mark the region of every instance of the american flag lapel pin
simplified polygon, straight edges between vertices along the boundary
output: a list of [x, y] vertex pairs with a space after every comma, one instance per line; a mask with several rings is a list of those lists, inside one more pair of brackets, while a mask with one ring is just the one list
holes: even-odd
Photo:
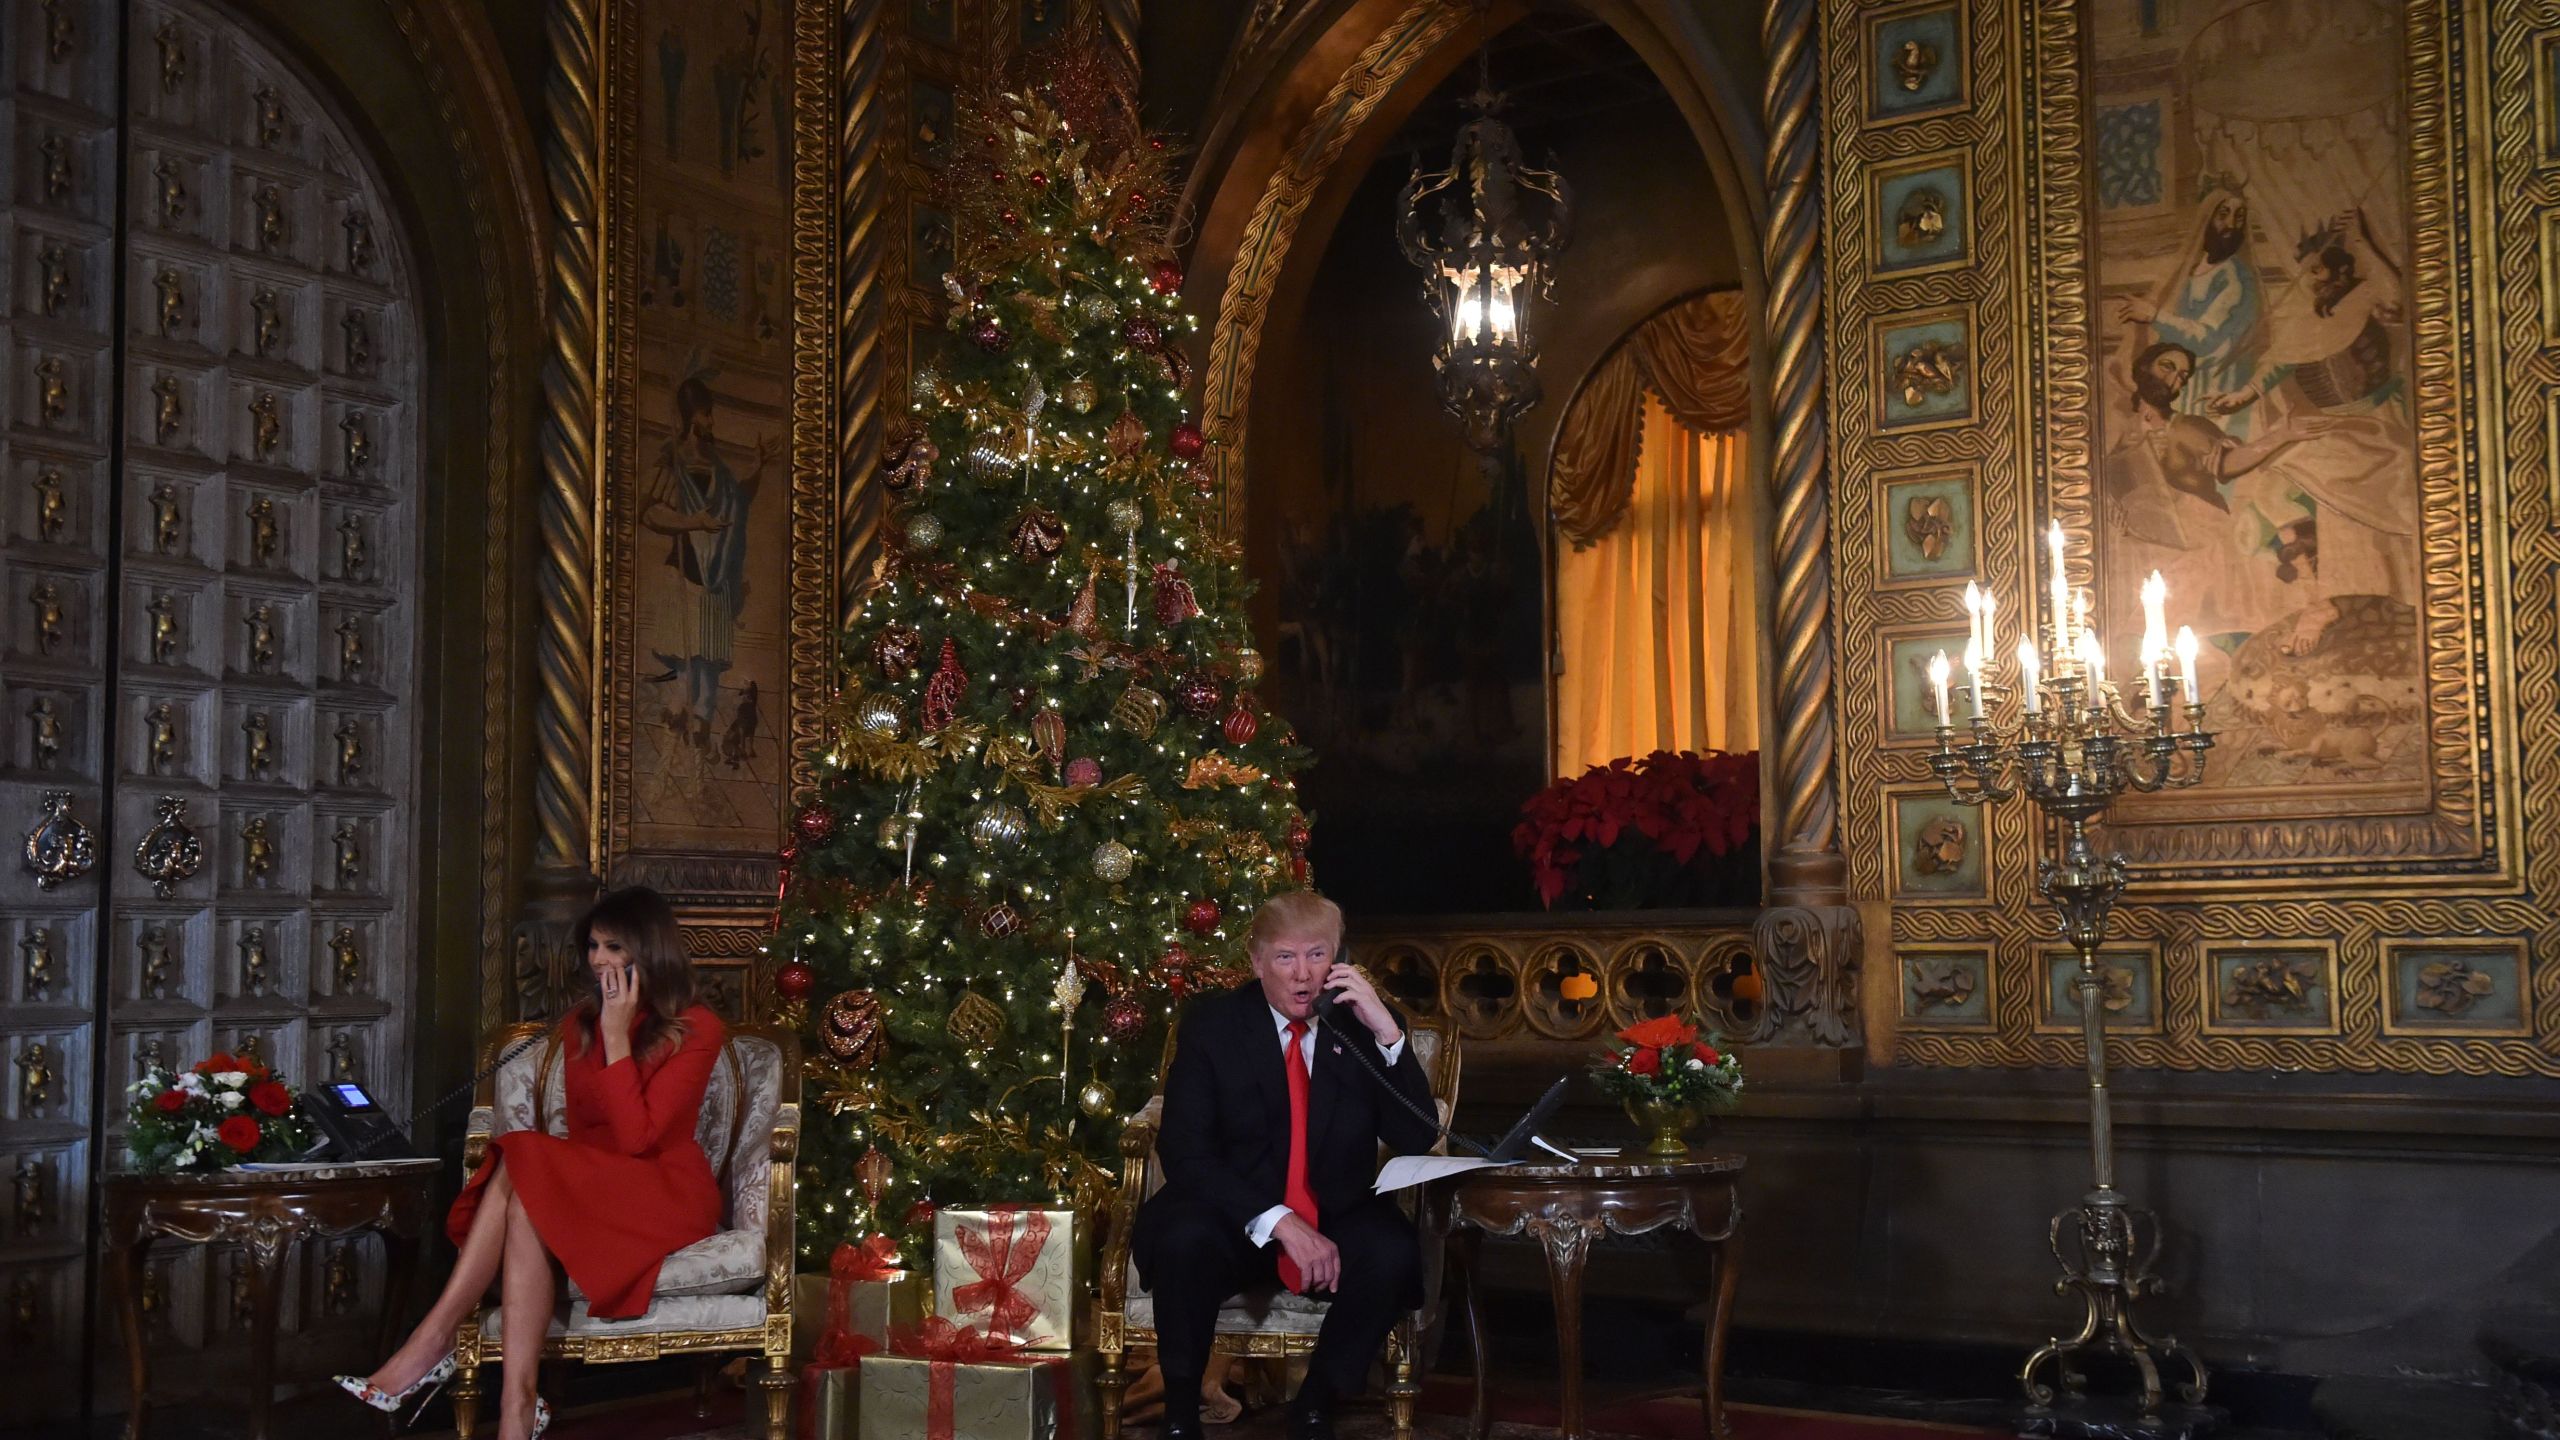
[[1344, 1053], [1343, 1048], [1340, 1042], [1332, 1042], [1332, 1053], [1339, 1055]]

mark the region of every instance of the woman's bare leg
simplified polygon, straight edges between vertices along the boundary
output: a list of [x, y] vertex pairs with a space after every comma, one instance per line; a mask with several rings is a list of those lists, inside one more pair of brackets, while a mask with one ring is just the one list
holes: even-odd
[[531, 1430], [542, 1349], [554, 1307], [556, 1288], [550, 1257], [518, 1197], [511, 1196], [506, 1210], [507, 1230], [501, 1282], [503, 1369], [500, 1440], [525, 1440]]
[[412, 1383], [452, 1349], [457, 1327], [480, 1303], [497, 1274], [506, 1234], [506, 1215], [515, 1196], [501, 1156], [484, 1185], [482, 1198], [452, 1273], [437, 1302], [399, 1348], [368, 1378], [377, 1388], [393, 1394]]

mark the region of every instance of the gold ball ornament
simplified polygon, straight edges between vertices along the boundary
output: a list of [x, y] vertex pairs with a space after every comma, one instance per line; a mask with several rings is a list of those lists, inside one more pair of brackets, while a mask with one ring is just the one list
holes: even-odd
[[1167, 711], [1167, 703], [1163, 695], [1138, 685], [1131, 685], [1115, 703], [1112, 712], [1114, 721], [1142, 740], [1151, 738], [1164, 719]]
[[1097, 846], [1092, 857], [1093, 873], [1104, 882], [1116, 884], [1127, 880], [1134, 871], [1135, 854], [1127, 845], [1116, 840], [1108, 840]]
[[931, 550], [939, 544], [945, 532], [942, 522], [935, 516], [929, 513], [920, 513], [911, 517], [906, 524], [904, 534], [909, 547], [916, 550]]
[[981, 807], [973, 816], [970, 829], [971, 842], [981, 851], [1014, 848], [1027, 836], [1028, 818], [1021, 809], [1003, 801], [993, 801]]
[[877, 1061], [885, 1043], [882, 1009], [874, 993], [866, 990], [853, 990], [840, 993], [828, 1002], [819, 1025], [819, 1039], [829, 1055], [851, 1069], [867, 1069]]
[[865, 734], [884, 739], [894, 738], [903, 730], [904, 719], [901, 707], [896, 699], [884, 694], [873, 694], [866, 697], [856, 709], [855, 726]]
[[893, 815], [882, 820], [877, 829], [877, 841], [881, 850], [894, 853], [904, 849], [911, 824], [901, 816]]
[[1144, 520], [1143, 508], [1136, 500], [1122, 496], [1109, 502], [1106, 513], [1109, 525], [1115, 533], [1127, 534], [1138, 529]]
[[1257, 649], [1248, 646], [1238, 648], [1232, 655], [1231, 659], [1240, 683], [1250, 685], [1259, 681], [1265, 673], [1265, 659]]
[[1078, 1110], [1088, 1117], [1098, 1119], [1107, 1118], [1116, 1112], [1116, 1097], [1112, 1089], [1098, 1077], [1090, 1078], [1079, 1090], [1077, 1098]]
[[1061, 398], [1073, 413], [1081, 415], [1090, 413], [1098, 399], [1098, 393], [1093, 381], [1080, 375], [1071, 378], [1061, 387]]
[[1119, 306], [1111, 296], [1099, 291], [1090, 291], [1079, 297], [1077, 304], [1080, 315], [1086, 325], [1097, 326], [1110, 323], [1118, 318]]

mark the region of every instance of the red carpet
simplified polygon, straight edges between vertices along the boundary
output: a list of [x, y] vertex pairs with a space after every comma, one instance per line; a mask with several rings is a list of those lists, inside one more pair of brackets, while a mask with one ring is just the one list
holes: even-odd
[[[556, 1421], [546, 1440], [754, 1440], [762, 1430], [744, 1426], [740, 1396], [725, 1390], [714, 1395], [709, 1418], [696, 1418], [690, 1394], [603, 1406], [567, 1415]], [[1951, 1440], [1998, 1435], [1988, 1430], [1734, 1405], [1727, 1408], [1733, 1440]], [[1700, 1405], [1689, 1397], [1617, 1402], [1592, 1408], [1586, 1420], [1596, 1435], [1629, 1440], [1696, 1440], [1704, 1433]], [[1529, 1440], [1552, 1435], [1557, 1418], [1555, 1401], [1523, 1390], [1495, 1396], [1493, 1440]], [[1463, 1436], [1469, 1393], [1466, 1381], [1441, 1376], [1430, 1383], [1418, 1432], [1437, 1440]], [[1282, 1434], [1279, 1411], [1266, 1409], [1234, 1425], [1210, 1428], [1210, 1440], [1272, 1440]], [[1341, 1428], [1347, 1440], [1375, 1440], [1388, 1434], [1384, 1416], [1367, 1410], [1347, 1415]], [[1128, 1440], [1154, 1440], [1153, 1426], [1130, 1426]]]

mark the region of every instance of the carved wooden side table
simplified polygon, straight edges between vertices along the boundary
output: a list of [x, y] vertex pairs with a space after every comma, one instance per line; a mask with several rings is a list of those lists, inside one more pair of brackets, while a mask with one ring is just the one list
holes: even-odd
[[377, 1228], [385, 1233], [387, 1267], [382, 1328], [387, 1332], [403, 1310], [428, 1220], [429, 1187], [440, 1165], [432, 1158], [304, 1169], [159, 1175], [111, 1173], [103, 1185], [106, 1278], [120, 1310], [130, 1367], [131, 1403], [126, 1440], [141, 1440], [150, 1396], [142, 1297], [145, 1255], [161, 1236], [196, 1244], [239, 1243], [245, 1248], [252, 1316], [248, 1406], [251, 1440], [268, 1440], [282, 1262], [295, 1241], [334, 1239]]
[[1470, 1172], [1432, 1190], [1436, 1217], [1451, 1242], [1453, 1269], [1463, 1286], [1476, 1370], [1469, 1433], [1476, 1440], [1487, 1435], [1487, 1359], [1480, 1308], [1480, 1253], [1483, 1235], [1528, 1235], [1540, 1242], [1545, 1256], [1557, 1329], [1561, 1440], [1581, 1440], [1585, 1433], [1581, 1357], [1581, 1286], [1590, 1246], [1610, 1235], [1633, 1236], [1668, 1228], [1684, 1229], [1703, 1243], [1709, 1260], [1708, 1312], [1703, 1358], [1703, 1407], [1709, 1440], [1728, 1440], [1722, 1405], [1722, 1366], [1735, 1282], [1734, 1240], [1742, 1213], [1736, 1186], [1745, 1162], [1741, 1155], [1693, 1150], [1683, 1159], [1656, 1158], [1637, 1153], [1587, 1157], [1582, 1165], [1522, 1165]]

